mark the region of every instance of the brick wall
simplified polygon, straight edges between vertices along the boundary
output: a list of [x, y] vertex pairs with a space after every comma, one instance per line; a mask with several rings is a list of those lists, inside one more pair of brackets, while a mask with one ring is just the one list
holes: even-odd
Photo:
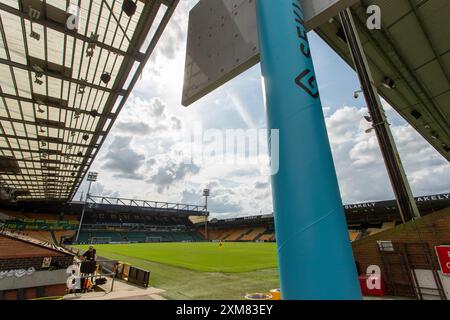
[[43, 259], [46, 257], [52, 257], [52, 266], [59, 268], [67, 268], [72, 263], [73, 257], [69, 255], [48, 249], [19, 240], [0, 235], [0, 271], [18, 269], [26, 269], [33, 267], [37, 270], [41, 270]]
[[[448, 208], [426, 216], [414, 222], [409, 222], [406, 224], [398, 226], [394, 228], [357, 241], [352, 244], [354, 256], [360, 267], [361, 273], [365, 273], [365, 271], [369, 265], [377, 265], [382, 267], [382, 263], [378, 248], [377, 241], [388, 241], [410, 243], [426, 242], [432, 250], [437, 245], [450, 244], [450, 208]], [[431, 254], [437, 262], [437, 260], [434, 254]]]
[[6, 236], [0, 235], [0, 259], [10, 259], [28, 257], [44, 256], [48, 257], [61, 255], [61, 253], [22, 241], [16, 239], [10, 238]]
[[[53, 285], [44, 287], [40, 290], [37, 288], [27, 288], [23, 289], [23, 298], [27, 300], [28, 299], [32, 299], [46, 297], [51, 297], [62, 296], [66, 294], [66, 286], [63, 284], [59, 285]], [[18, 300], [20, 295], [19, 290], [9, 290], [0, 292], [0, 300]], [[38, 291], [43, 292], [43, 296], [38, 297]]]
[[[7, 259], [0, 259], [0, 271], [20, 269], [27, 269], [33, 266], [37, 270], [42, 269], [43, 258], [48, 256], [40, 256], [38, 257], [19, 258]], [[51, 264], [58, 269], [66, 268], [72, 264], [73, 258], [72, 256], [64, 255], [59, 256], [53, 256]]]

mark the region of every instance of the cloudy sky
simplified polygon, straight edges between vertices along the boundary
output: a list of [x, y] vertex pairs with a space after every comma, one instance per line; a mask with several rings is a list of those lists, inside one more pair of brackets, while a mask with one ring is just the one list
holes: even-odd
[[[269, 178], [255, 162], [238, 164], [220, 163], [216, 161], [186, 163], [180, 153], [186, 150], [186, 131], [195, 126], [224, 132], [228, 129], [262, 129], [266, 127], [259, 64], [232, 81], [187, 108], [180, 105], [183, 79], [188, 12], [198, 0], [182, 0], [160, 41], [132, 95], [123, 109], [90, 170], [99, 172], [99, 180], [92, 186], [91, 194], [98, 195], [195, 204], [203, 204], [202, 189], [208, 187], [212, 190], [208, 205], [212, 216], [221, 218], [272, 213], [272, 202]], [[369, 126], [362, 116], [367, 114], [363, 98], [353, 99], [353, 92], [359, 88], [356, 75], [315, 33], [309, 33], [313, 56], [343, 201], [349, 203], [393, 199], [393, 195], [375, 135], [364, 133]], [[446, 192], [450, 192], [450, 179], [441, 179], [450, 176], [450, 164], [440, 155], [395, 112], [386, 102], [385, 107], [413, 192], [415, 196]], [[86, 193], [87, 185], [84, 181], [75, 198], [79, 200], [82, 192]]]

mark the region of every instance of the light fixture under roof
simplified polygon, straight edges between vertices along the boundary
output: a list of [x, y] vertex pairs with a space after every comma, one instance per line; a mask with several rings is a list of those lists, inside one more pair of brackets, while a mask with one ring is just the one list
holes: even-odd
[[40, 66], [36, 64], [33, 64], [32, 67], [34, 71], [38, 74], [42, 74], [44, 73], [44, 69]]
[[432, 131], [431, 136], [432, 138], [436, 140], [439, 139], [439, 135], [436, 131]]
[[45, 113], [45, 110], [41, 109], [40, 105], [38, 105], [38, 109], [37, 112], [40, 113]]
[[386, 76], [386, 78], [385, 76], [382, 82], [382, 85], [388, 89], [394, 89], [395, 87], [395, 81]]
[[90, 115], [93, 117], [95, 117], [99, 116], [99, 114], [97, 110], [94, 109], [90, 111], [89, 114]]
[[39, 79], [41, 78], [36, 75], [34, 83], [39, 84], [37, 85], [42, 85], [43, 83], [43, 81]]
[[363, 90], [358, 90], [356, 91], [355, 91], [353, 96], [354, 96], [355, 99], [358, 99], [361, 93], [363, 93]]
[[134, 15], [136, 11], [137, 7], [137, 5], [131, 0], [124, 0], [123, 2], [122, 9], [127, 16], [130, 17]]
[[103, 83], [108, 84], [111, 79], [111, 75], [107, 72], [104, 72], [101, 76], [100, 78], [102, 82], [105, 82]]
[[369, 115], [365, 115], [364, 118], [367, 122], [372, 122], [373, 121], [371, 117]]
[[415, 110], [413, 110], [412, 109], [411, 114], [415, 119], [419, 119], [423, 116], [422, 115], [419, 111]]
[[40, 34], [39, 34], [36, 32], [32, 30], [30, 33], [30, 37], [33, 39], [34, 39], [38, 41], [40, 40]]

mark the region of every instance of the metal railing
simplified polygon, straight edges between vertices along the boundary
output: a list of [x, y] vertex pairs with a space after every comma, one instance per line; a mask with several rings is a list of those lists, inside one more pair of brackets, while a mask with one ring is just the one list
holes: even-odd
[[[116, 272], [112, 269], [115, 269], [109, 264], [117, 262], [115, 261], [103, 258], [100, 259], [96, 259], [95, 262], [96, 264], [101, 266], [101, 271], [96, 273], [88, 274], [81, 273], [74, 275], [77, 277], [83, 277], [87, 278], [92, 279], [104, 278], [109, 277], [110, 283], [111, 285], [108, 291], [102, 288], [107, 295], [112, 292], [114, 288], [114, 283], [116, 276]], [[85, 289], [80, 289], [78, 290], [74, 290], [73, 294], [76, 296], [80, 296], [85, 292], [81, 291]], [[78, 260], [74, 261], [74, 265], [77, 265], [79, 271], [81, 268], [81, 264], [86, 261]], [[75, 249], [71, 248], [73, 250]]]

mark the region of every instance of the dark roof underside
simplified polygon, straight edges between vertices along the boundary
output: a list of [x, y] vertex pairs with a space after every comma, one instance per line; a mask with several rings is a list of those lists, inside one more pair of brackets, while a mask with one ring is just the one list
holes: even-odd
[[[179, 0], [150, 1], [132, 0], [137, 6], [134, 14], [130, 17], [121, 9], [124, 1], [102, 0], [81, 1], [77, 0], [1, 0], [0, 6], [0, 186], [15, 190], [18, 200], [51, 200], [66, 201], [72, 198], [105, 139], [174, 10]], [[73, 30], [69, 24], [75, 25], [68, 14], [74, 5], [80, 6], [78, 26]]]
[[[381, 95], [432, 145], [450, 162], [450, 0], [363, 0], [358, 4], [352, 7], [352, 11], [357, 29], [371, 68], [375, 83]], [[338, 16], [334, 20], [324, 24], [315, 31], [353, 68], [351, 56], [347, 45], [339, 34], [340, 22]], [[369, 16], [366, 12], [369, 5], [378, 5], [381, 10], [382, 26], [381, 30], [369, 30], [366, 26], [366, 21]], [[395, 89], [388, 89], [381, 84], [386, 76], [395, 82]]]

